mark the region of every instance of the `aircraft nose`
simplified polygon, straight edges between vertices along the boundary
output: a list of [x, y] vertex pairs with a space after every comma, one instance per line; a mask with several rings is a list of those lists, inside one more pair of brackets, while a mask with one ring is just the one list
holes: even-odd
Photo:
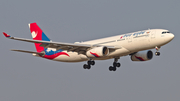
[[174, 34], [169, 34], [169, 38], [172, 40], [174, 38]]
[[170, 34], [167, 34], [166, 40], [169, 42], [173, 40], [174, 36], [171, 32]]
[[166, 44], [173, 40], [174, 36], [172, 33], [170, 33], [165, 35], [167, 36], [165, 38], [164, 36], [164, 40], [165, 44]]

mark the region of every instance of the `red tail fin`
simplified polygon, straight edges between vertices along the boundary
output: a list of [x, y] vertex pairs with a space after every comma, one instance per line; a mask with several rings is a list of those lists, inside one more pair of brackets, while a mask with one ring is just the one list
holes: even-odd
[[[50, 41], [50, 40], [39, 27], [36, 23], [30, 23], [29, 26], [33, 40], [37, 40]], [[44, 51], [44, 47], [41, 47], [40, 44], [42, 43], [35, 43], [35, 45], [37, 52], [39, 52]]]

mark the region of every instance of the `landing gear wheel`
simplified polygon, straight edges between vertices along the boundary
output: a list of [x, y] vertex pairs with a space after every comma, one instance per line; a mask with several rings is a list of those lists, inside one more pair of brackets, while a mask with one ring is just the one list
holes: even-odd
[[87, 69], [90, 69], [92, 67], [89, 65], [87, 65]]
[[93, 61], [89, 60], [88, 62], [87, 60], [87, 64], [84, 64], [83, 67], [85, 69], [91, 69], [91, 65], [95, 65], [95, 61]]
[[115, 67], [120, 67], [122, 65], [119, 63], [118, 62], [119, 57], [115, 57], [117, 58], [114, 58], [113, 66], [110, 66], [109, 69], [111, 71], [116, 71], [117, 68]]
[[86, 62], [88, 63], [86, 64], [91, 65], [95, 65], [95, 61], [92, 61], [90, 60]]
[[160, 48], [161, 47], [156, 46], [155, 49], [156, 47], [156, 51], [155, 55], [158, 56], [160, 55], [160, 52], [158, 52]]
[[109, 71], [112, 71], [113, 69], [113, 67], [111, 65], [109, 68]]
[[113, 62], [113, 67], [117, 67], [117, 63], [115, 62]]
[[116, 67], [113, 67], [113, 71], [116, 71]]
[[95, 65], [95, 61], [91, 61], [91, 65]]
[[158, 56], [160, 55], [160, 52], [156, 52], [155, 55]]
[[92, 64], [92, 61], [87, 61], [87, 64], [90, 65]]
[[116, 71], [116, 67], [114, 67], [110, 66], [109, 69], [109, 71]]
[[119, 63], [114, 62], [113, 65], [113, 67], [120, 67], [122, 65]]
[[119, 63], [117, 63], [116, 66], [119, 67], [122, 65]]
[[84, 69], [87, 69], [88, 67], [87, 63], [86, 65], [85, 63], [83, 66]]

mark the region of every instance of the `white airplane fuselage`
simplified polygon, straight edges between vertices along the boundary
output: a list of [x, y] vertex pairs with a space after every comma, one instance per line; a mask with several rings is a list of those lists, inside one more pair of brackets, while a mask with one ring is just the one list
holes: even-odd
[[[62, 55], [61, 55], [53, 59], [52, 60], [64, 62], [77, 62], [86, 61], [90, 59], [95, 60], [103, 60], [125, 56], [133, 53], [145, 50], [152, 49], [156, 47], [160, 47], [170, 42], [174, 37], [174, 35], [167, 30], [163, 29], [148, 29], [150, 30], [145, 30], [136, 32], [119, 35], [105, 38], [94, 40], [78, 43], [79, 44], [97, 45], [108, 46], [113, 46], [118, 49], [109, 51], [108, 55], [100, 57], [92, 57], [90, 58], [85, 55], [86, 54], [81, 54], [81, 52], [66, 51], [62, 51], [65, 52], [70, 56]], [[55, 49], [49, 49], [52, 50], [57, 50]]]
[[34, 43], [35, 47], [36, 47], [36, 51], [32, 51], [22, 50], [13, 49], [12, 51], [22, 52], [25, 53], [29, 53], [35, 56], [51, 60], [65, 62], [78, 62], [87, 61], [87, 64], [84, 64], [83, 67], [85, 69], [89, 69], [96, 64], [94, 60], [99, 60], [114, 59], [113, 65], [109, 67], [110, 72], [111, 71], [116, 71], [117, 67], [120, 67], [121, 65], [118, 61], [119, 58], [123, 56], [130, 55], [132, 61], [147, 61], [152, 59], [153, 57], [153, 52], [148, 49], [152, 49], [155, 48], [156, 50], [155, 55], [157, 56], [161, 55], [159, 51], [160, 47], [170, 42], [174, 37], [174, 35], [167, 30], [163, 29], [152, 29], [135, 32], [119, 35], [105, 38], [99, 39], [83, 42], [68, 43], [60, 42], [54, 42], [49, 39], [37, 24], [36, 22], [29, 24], [30, 31], [33, 39], [29, 39], [16, 37], [11, 36], [4, 32], [3, 33], [6, 38], [21, 41], [27, 42]]

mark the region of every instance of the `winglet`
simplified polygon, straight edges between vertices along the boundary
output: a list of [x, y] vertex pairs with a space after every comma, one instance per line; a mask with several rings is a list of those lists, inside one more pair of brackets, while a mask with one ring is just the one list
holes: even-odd
[[7, 34], [4, 32], [3, 31], [4, 36], [8, 38], [11, 37], [11, 36]]

